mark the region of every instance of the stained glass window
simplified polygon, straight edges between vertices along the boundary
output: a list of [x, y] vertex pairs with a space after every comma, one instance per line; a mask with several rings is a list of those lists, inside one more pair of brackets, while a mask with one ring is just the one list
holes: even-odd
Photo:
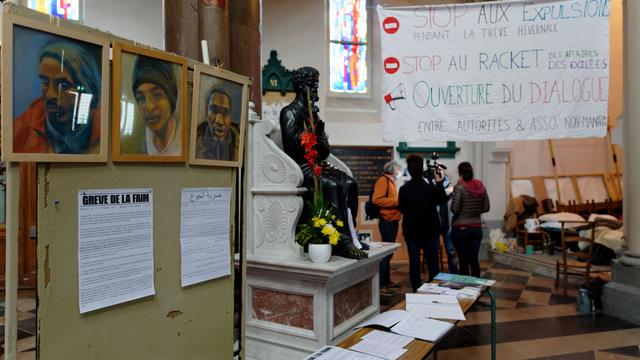
[[330, 21], [330, 91], [342, 93], [368, 93], [367, 78], [368, 74], [367, 67], [367, 17], [366, 0], [330, 0]]
[[35, 10], [61, 18], [71, 20], [80, 21], [80, 0], [28, 0], [28, 7]]

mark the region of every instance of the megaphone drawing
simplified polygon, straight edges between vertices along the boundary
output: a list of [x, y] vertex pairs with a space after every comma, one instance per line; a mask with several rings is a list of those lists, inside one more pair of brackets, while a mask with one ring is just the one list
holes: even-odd
[[403, 83], [400, 83], [396, 88], [389, 93], [385, 95], [384, 94], [384, 99], [387, 104], [390, 108], [391, 110], [395, 110], [396, 109], [395, 102], [396, 100], [400, 100], [405, 99], [405, 93], [406, 95], [405, 89]]

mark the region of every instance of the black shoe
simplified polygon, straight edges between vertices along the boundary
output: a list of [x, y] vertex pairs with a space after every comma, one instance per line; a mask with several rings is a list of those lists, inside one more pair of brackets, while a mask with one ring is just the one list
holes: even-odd
[[393, 289], [399, 289], [403, 286], [398, 283], [392, 282], [391, 282], [385, 287]]
[[380, 289], [380, 296], [387, 297], [392, 297], [396, 294], [394, 290], [387, 288], [384, 288]]

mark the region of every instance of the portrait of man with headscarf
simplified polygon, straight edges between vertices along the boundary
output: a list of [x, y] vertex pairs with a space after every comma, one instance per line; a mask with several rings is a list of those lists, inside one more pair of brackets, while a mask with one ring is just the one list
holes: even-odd
[[[99, 46], [47, 34], [39, 37], [40, 43], [45, 36], [50, 39], [32, 56], [37, 56], [37, 67], [32, 59], [18, 59], [14, 53], [14, 82], [21, 81], [14, 86], [14, 94], [13, 149], [14, 153], [98, 154], [100, 144], [101, 62]], [[28, 85], [39, 83], [39, 91], [30, 90]], [[34, 45], [23, 51], [34, 50]], [[23, 32], [35, 32], [26, 28]]]

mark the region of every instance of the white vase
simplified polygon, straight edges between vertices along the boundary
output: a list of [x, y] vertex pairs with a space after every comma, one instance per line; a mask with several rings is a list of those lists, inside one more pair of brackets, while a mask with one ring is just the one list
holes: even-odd
[[330, 244], [309, 244], [308, 249], [309, 255], [312, 262], [317, 263], [324, 263], [328, 262], [331, 256], [332, 249]]

